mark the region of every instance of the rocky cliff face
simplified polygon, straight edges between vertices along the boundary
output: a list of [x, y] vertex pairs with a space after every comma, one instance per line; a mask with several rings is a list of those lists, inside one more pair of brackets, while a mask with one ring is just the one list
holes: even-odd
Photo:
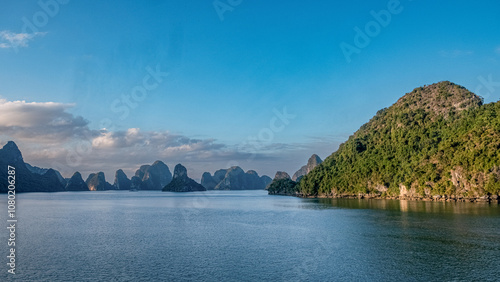
[[275, 176], [275, 177], [272, 181], [268, 186], [267, 188], [268, 190], [268, 194], [273, 195], [294, 195], [294, 196], [298, 195], [297, 182], [293, 181], [290, 177], [287, 172], [278, 171]]
[[282, 171], [278, 171], [278, 173], [277, 171], [273, 180], [287, 179], [291, 179], [288, 173]]
[[149, 169], [150, 165], [143, 165], [135, 172], [135, 176], [139, 177], [141, 180], [141, 182], [144, 177], [144, 174], [145, 176], [147, 170]]
[[99, 191], [110, 190], [112, 189], [112, 185], [106, 182], [104, 173], [103, 172], [99, 172], [97, 173], [93, 173], [89, 175], [86, 181], [87, 186], [90, 191]]
[[7, 161], [12, 163], [15, 164], [21, 164], [21, 162], [26, 169], [27, 169], [22, 156], [21, 152], [17, 146], [13, 141], [8, 141], [6, 145], [4, 145], [4, 146], [0, 152], [2, 157], [2, 160], [7, 162]]
[[266, 185], [265, 184], [261, 179], [256, 171], [252, 170], [247, 170], [249, 171], [245, 172], [244, 183], [243, 185], [248, 189], [256, 190], [260, 190], [265, 189]]
[[0, 192], [6, 193], [8, 190], [7, 179], [8, 181], [7, 167], [8, 165], [15, 167], [16, 177], [16, 192], [51, 192], [64, 191], [64, 187], [58, 177], [56, 171], [49, 169], [42, 175], [31, 172], [27, 167], [23, 159], [21, 152], [17, 146], [13, 141], [9, 141], [0, 151], [0, 165], [3, 169], [0, 170]]
[[131, 178], [131, 182], [130, 189], [136, 190], [140, 190], [141, 188], [142, 180], [138, 176], [134, 176]]
[[297, 187], [303, 196], [338, 197], [375, 197], [388, 198], [463, 201], [496, 200], [500, 194], [500, 173], [497, 173], [500, 163], [500, 101], [483, 105], [481, 98], [463, 87], [447, 81], [416, 88], [402, 97], [390, 107], [379, 110], [375, 116], [358, 130], [320, 165], [301, 179]]
[[265, 187], [266, 190], [267, 188], [272, 181], [272, 178], [268, 177], [270, 176], [264, 175], [260, 177], [262, 182], [264, 183]]
[[237, 167], [232, 167], [228, 169], [224, 178], [214, 189], [217, 190], [242, 190], [246, 188], [245, 183], [244, 176], [245, 178], [245, 173], [241, 168], [236, 166]]
[[68, 180], [65, 189], [67, 191], [89, 191], [89, 189], [87, 185], [79, 172], [75, 172], [72, 177]]
[[[41, 168], [36, 166], [31, 166], [29, 163], [25, 163], [28, 170], [35, 174], [42, 175], [43, 175], [50, 169], [45, 168]], [[63, 186], [67, 186], [66, 185], [67, 180], [63, 178], [59, 171], [55, 170], [54, 170], [59, 180]]]
[[135, 176], [141, 179], [142, 182], [140, 186], [140, 190], [160, 190], [172, 180], [172, 175], [167, 165], [161, 161], [157, 160], [151, 165], [143, 165], [136, 171]]
[[124, 170], [120, 169], [116, 171], [115, 176], [113, 187], [118, 190], [130, 190], [131, 188], [131, 182], [123, 171]]
[[209, 172], [204, 172], [201, 179], [201, 185], [205, 187], [208, 190], [215, 190], [213, 189], [217, 186], [218, 182], [215, 181], [214, 176], [213, 178]]
[[57, 190], [55, 191], [64, 191], [64, 187], [66, 186], [62, 184], [59, 177], [60, 174], [58, 173], [53, 169], [48, 169], [46, 173], [41, 176], [42, 181], [50, 185], [52, 182], [52, 184], [56, 184], [57, 182]]
[[270, 178], [266, 176], [259, 177], [258, 173], [256, 171], [252, 170], [245, 172], [238, 166], [234, 166], [226, 170], [226, 169], [217, 170], [212, 177], [210, 173], [206, 172], [202, 175], [202, 185], [208, 190], [256, 190], [265, 189], [267, 185], [271, 182]]
[[309, 158], [309, 159], [306, 165], [302, 166], [297, 172], [296, 171], [292, 177], [293, 182], [294, 181], [299, 181], [300, 179], [301, 178], [306, 175], [310, 172], [318, 165], [322, 163], [322, 161], [320, 157], [318, 155], [314, 154]]
[[177, 164], [174, 169], [174, 175], [172, 181], [164, 187], [162, 191], [167, 192], [184, 192], [203, 191], [207, 191], [204, 187], [192, 179], [188, 177], [186, 168], [180, 164]]
[[217, 184], [221, 182], [225, 177], [228, 170], [229, 169], [220, 169], [215, 172], [213, 177], [214, 179], [217, 183]]
[[160, 161], [156, 161], [146, 170], [144, 176], [142, 180], [143, 181], [142, 190], [160, 190], [172, 180], [172, 175], [167, 165]]

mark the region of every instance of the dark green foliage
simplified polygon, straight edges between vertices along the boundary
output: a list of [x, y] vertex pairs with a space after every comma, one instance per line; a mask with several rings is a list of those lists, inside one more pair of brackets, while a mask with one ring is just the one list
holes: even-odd
[[167, 192], [183, 192], [202, 191], [206, 191], [206, 189], [202, 186], [193, 180], [189, 178], [185, 177], [187, 178], [173, 178], [171, 182], [164, 187], [162, 191]]
[[300, 191], [306, 195], [331, 194], [385, 193], [389, 195], [399, 195], [402, 185], [422, 196], [445, 195], [481, 196], [487, 193], [498, 194], [500, 190], [500, 102], [482, 105], [482, 99], [460, 86], [447, 82], [441, 82], [422, 88], [418, 88], [403, 97], [390, 108], [380, 110], [368, 123], [363, 126], [320, 165], [300, 180]]
[[268, 193], [271, 194], [280, 194], [293, 195], [299, 192], [299, 190], [298, 183], [287, 178], [283, 179], [274, 179], [268, 188]]
[[205, 187], [202, 186], [192, 179], [188, 177], [186, 168], [180, 164], [177, 164], [174, 169], [174, 175], [170, 183], [165, 186], [162, 191], [167, 192], [185, 192], [202, 191], [206, 191]]

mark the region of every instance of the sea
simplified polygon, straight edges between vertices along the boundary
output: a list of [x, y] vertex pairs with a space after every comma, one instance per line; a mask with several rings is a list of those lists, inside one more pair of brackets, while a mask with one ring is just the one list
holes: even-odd
[[313, 199], [267, 195], [266, 191], [215, 191], [184, 193], [152, 191], [124, 191], [37, 193], [17, 194], [15, 206], [15, 274], [8, 273], [11, 249], [8, 245], [10, 237], [7, 195], [2, 196], [0, 202], [0, 215], [4, 226], [0, 234], [0, 243], [3, 247], [0, 266], [0, 281], [500, 281], [500, 208], [499, 204], [403, 201], [395, 200]]

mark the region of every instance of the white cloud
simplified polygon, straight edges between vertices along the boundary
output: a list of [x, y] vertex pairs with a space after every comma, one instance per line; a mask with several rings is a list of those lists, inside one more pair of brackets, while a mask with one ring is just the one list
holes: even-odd
[[334, 151], [339, 142], [330, 138], [315, 140], [304, 144], [276, 143], [255, 144], [243, 141], [235, 145], [227, 145], [210, 138], [191, 138], [184, 135], [162, 130], [144, 130], [133, 128], [118, 131], [100, 130], [93, 130], [88, 127], [88, 122], [83, 117], [75, 116], [67, 111], [75, 105], [62, 103], [44, 102], [8, 101], [0, 98], [0, 147], [10, 139], [17, 143], [23, 154], [25, 161], [33, 165], [58, 169], [65, 177], [69, 177], [77, 170], [85, 177], [92, 172], [103, 171], [108, 181], [112, 182], [116, 169], [123, 169], [130, 178], [140, 165], [152, 163], [157, 160], [163, 160], [172, 170], [177, 163], [181, 163], [187, 167], [190, 177], [199, 180], [203, 172], [208, 171], [212, 173], [218, 169], [238, 165], [245, 170], [254, 169], [260, 174], [266, 174], [272, 177], [277, 170], [284, 170], [292, 174], [305, 163], [313, 152], [325, 156]]
[[93, 134], [87, 127], [88, 122], [80, 116], [75, 116], [65, 111], [73, 106], [72, 104], [67, 104], [48, 102], [41, 103], [39, 102], [13, 101], [8, 101], [4, 99], [0, 99], [0, 132], [4, 135], [9, 135], [21, 140], [32, 140], [38, 143], [50, 143], [64, 141], [76, 137], [80, 137]]
[[[188, 167], [189, 175], [196, 179], [201, 177], [202, 172], [212, 170], [210, 166], [215, 165], [219, 168], [225, 167], [230, 160], [242, 160], [248, 158], [249, 154], [240, 152], [223, 144], [217, 142], [213, 139], [194, 139], [183, 135], [171, 133], [167, 131], [143, 131], [138, 128], [131, 128], [123, 131], [110, 132], [106, 130], [102, 130], [90, 140], [80, 140], [79, 143], [87, 143], [88, 150], [78, 155], [81, 161], [75, 168], [84, 174], [101, 170], [105, 172], [108, 180], [112, 182], [112, 177], [117, 169], [123, 169], [129, 177], [143, 164], [150, 164], [157, 160], [165, 161], [172, 171], [176, 163], [181, 163]], [[67, 153], [56, 157], [59, 162], [65, 164]], [[69, 151], [77, 151], [79, 146], [77, 142], [69, 147]]]
[[[121, 131], [93, 130], [88, 127], [88, 122], [82, 116], [75, 116], [67, 111], [75, 105], [49, 102], [8, 101], [0, 98], [0, 143], [4, 144], [7, 140], [14, 140], [20, 147], [26, 161], [38, 166], [47, 167], [53, 167], [60, 170], [68, 178], [76, 169], [85, 174], [101, 170], [106, 172], [107, 177], [114, 176], [114, 171], [120, 168], [128, 170], [129, 174], [143, 164], [150, 164], [156, 160], [164, 160], [173, 169], [176, 163], [198, 163], [201, 171], [204, 161], [215, 162], [225, 162], [229, 159], [240, 159], [248, 155], [229, 148], [223, 144], [218, 143], [213, 139], [195, 139], [179, 134], [174, 134], [167, 131], [143, 131], [138, 128], [131, 128]], [[78, 159], [77, 165], [70, 160], [75, 157], [75, 152]], [[195, 170], [194, 177], [199, 173]]]
[[0, 31], [0, 48], [6, 49], [9, 48], [28, 47], [28, 42], [32, 40], [36, 37], [43, 36], [47, 33], [46, 32], [24, 33], [16, 33], [6, 30], [2, 30], [4, 31]]
[[123, 153], [134, 151], [146, 153], [151, 152], [156, 155], [166, 158], [173, 157], [177, 157], [181, 154], [188, 154], [194, 152], [199, 153], [205, 151], [209, 151], [223, 149], [225, 145], [215, 143], [214, 139], [194, 139], [178, 134], [173, 134], [167, 131], [142, 131], [138, 128], [131, 128], [125, 131], [121, 131], [109, 132], [105, 130], [101, 130], [98, 136], [92, 139], [92, 148], [98, 150], [106, 150], [108, 154], [114, 154], [117, 156]]

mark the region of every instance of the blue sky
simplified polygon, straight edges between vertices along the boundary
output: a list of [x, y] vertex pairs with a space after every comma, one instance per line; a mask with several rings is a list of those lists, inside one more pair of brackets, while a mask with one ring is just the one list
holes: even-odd
[[[57, 164], [66, 176], [78, 169], [84, 174], [100, 170], [106, 171], [108, 182], [117, 168], [124, 168], [128, 176], [141, 164], [161, 159], [172, 168], [179, 161], [187, 166], [193, 178], [199, 179], [203, 171], [211, 171], [235, 164], [273, 176], [276, 170], [284, 170], [292, 174], [315, 152], [324, 158], [380, 109], [389, 106], [404, 94], [419, 86], [449, 79], [485, 97], [485, 102], [498, 101], [500, 94], [500, 37], [499, 1], [432, 1], [416, 0], [354, 1], [307, 3], [303, 1], [274, 2], [266, 1], [73, 1], [40, 0], [49, 10], [35, 1], [2, 1], [0, 12], [0, 96], [4, 113], [0, 115], [0, 144], [13, 139], [21, 146], [26, 162], [47, 167]], [[367, 44], [356, 46], [356, 27], [371, 35]], [[340, 44], [354, 46], [358, 51], [346, 57]], [[286, 110], [293, 118], [284, 123], [275, 114]], [[376, 24], [373, 13], [381, 15], [383, 21]], [[151, 76], [151, 71], [159, 73], [159, 80]], [[150, 88], [143, 92], [145, 80]], [[277, 128], [269, 127], [273, 119]], [[78, 161], [70, 161], [76, 153]]]

